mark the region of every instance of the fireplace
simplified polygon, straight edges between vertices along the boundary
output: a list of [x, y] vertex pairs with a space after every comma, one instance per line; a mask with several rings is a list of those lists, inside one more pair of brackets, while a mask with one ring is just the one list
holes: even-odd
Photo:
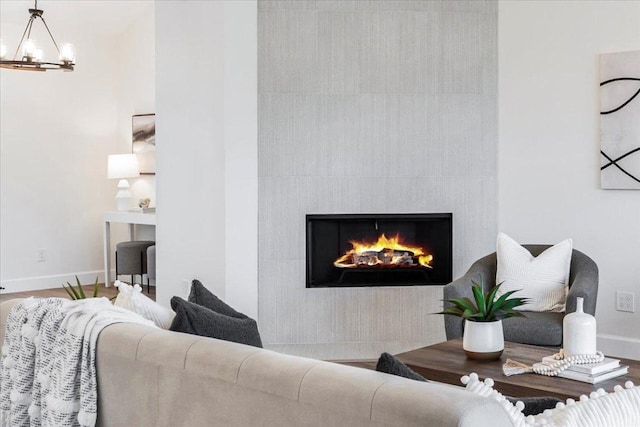
[[446, 285], [452, 280], [452, 213], [434, 213], [430, 214], [368, 214], [306, 215], [306, 284], [307, 288], [331, 287]]

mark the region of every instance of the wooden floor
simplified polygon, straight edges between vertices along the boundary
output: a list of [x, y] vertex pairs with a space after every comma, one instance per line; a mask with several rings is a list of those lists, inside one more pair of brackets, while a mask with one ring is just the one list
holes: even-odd
[[[16, 298], [25, 298], [33, 296], [39, 298], [53, 297], [70, 298], [62, 286], [56, 288], [26, 292], [4, 293], [0, 293], [0, 302], [1, 302]], [[118, 289], [113, 286], [107, 288], [101, 283], [98, 296], [111, 298], [117, 295]], [[149, 293], [147, 293], [147, 287], [143, 286], [143, 293], [155, 301], [155, 286], [150, 287]], [[92, 295], [93, 291], [93, 285], [85, 285], [84, 288], [85, 294], [88, 296]]]

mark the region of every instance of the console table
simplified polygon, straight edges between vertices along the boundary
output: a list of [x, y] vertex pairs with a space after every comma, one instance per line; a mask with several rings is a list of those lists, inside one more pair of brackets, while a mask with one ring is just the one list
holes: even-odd
[[156, 213], [148, 213], [121, 211], [112, 211], [110, 212], [105, 212], [103, 216], [104, 222], [104, 257], [105, 279], [105, 286], [109, 287], [111, 283], [111, 279], [110, 275], [111, 269], [111, 234], [110, 226], [112, 222], [119, 223], [125, 223], [129, 224], [129, 240], [135, 240], [135, 225], [156, 225]]
[[610, 392], [615, 385], [631, 380], [636, 384], [640, 384], [640, 361], [619, 358], [621, 365], [629, 365], [629, 370], [628, 374], [593, 385], [577, 381], [555, 377], [550, 377], [534, 374], [525, 374], [506, 377], [502, 371], [502, 366], [507, 358], [531, 365], [536, 362], [540, 362], [543, 357], [556, 353], [558, 349], [505, 342], [505, 349], [500, 360], [492, 361], [481, 361], [468, 359], [463, 351], [461, 339], [456, 339], [396, 355], [396, 357], [421, 375], [430, 380], [457, 385], [461, 386], [460, 377], [475, 371], [481, 379], [489, 377], [495, 381], [495, 388], [505, 395], [516, 397], [554, 396], [564, 400], [568, 398], [578, 399], [581, 394], [589, 395], [593, 391], [602, 388]]

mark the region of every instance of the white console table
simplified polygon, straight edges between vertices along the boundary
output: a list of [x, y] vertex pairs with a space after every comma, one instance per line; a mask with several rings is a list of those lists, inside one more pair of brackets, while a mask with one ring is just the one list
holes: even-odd
[[121, 211], [104, 212], [104, 257], [105, 279], [105, 286], [110, 286], [111, 282], [110, 278], [111, 264], [111, 245], [110, 226], [112, 222], [119, 223], [125, 223], [129, 224], [129, 236], [130, 240], [135, 240], [135, 225], [156, 225], [156, 213], [148, 213]]

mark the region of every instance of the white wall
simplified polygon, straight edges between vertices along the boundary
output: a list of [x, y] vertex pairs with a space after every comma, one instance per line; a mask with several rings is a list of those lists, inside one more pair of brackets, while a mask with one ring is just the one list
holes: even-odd
[[185, 296], [188, 290], [184, 282], [197, 277], [210, 289], [224, 299], [225, 291], [225, 216], [224, 87], [224, 2], [192, 1], [156, 1], [156, 95], [157, 185], [157, 301], [167, 306], [173, 295]]
[[[132, 116], [136, 114], [146, 114], [155, 113], [155, 24], [154, 3], [147, 1], [145, 5], [145, 11], [117, 38], [119, 65], [117, 82], [118, 104], [118, 148], [120, 153], [130, 153], [132, 149]], [[140, 198], [151, 197], [151, 206], [156, 206], [155, 181], [155, 175], [143, 175], [138, 178], [129, 180], [135, 206]]]
[[255, 0], [227, 1], [224, 5], [224, 55], [225, 59], [224, 82], [225, 183], [225, 235], [226, 280], [225, 299], [230, 305], [256, 319], [258, 315], [258, 160], [257, 133], [257, 6]]
[[[73, 73], [56, 72], [31, 73], [8, 70], [0, 70], [0, 147], [1, 151], [0, 236], [0, 279], [8, 292], [56, 287], [78, 274], [84, 282], [92, 281], [97, 274], [103, 281], [102, 212], [115, 209], [116, 181], [106, 179], [107, 154], [131, 152], [131, 115], [138, 112], [153, 112], [155, 104], [153, 3], [142, 1], [119, 2], [103, 1], [55, 1], [42, 4], [48, 24], [59, 42], [73, 41], [77, 51], [77, 67]], [[15, 49], [28, 17], [25, 2], [2, 2], [2, 38], [11, 50]], [[135, 197], [155, 192], [153, 176], [132, 180]], [[48, 47], [48, 37], [39, 22], [33, 25], [40, 30], [34, 38], [54, 55], [53, 46]], [[127, 239], [126, 227], [113, 226], [113, 242]], [[48, 259], [44, 262], [35, 261], [39, 248], [47, 249]]]
[[[102, 212], [110, 207], [113, 182], [106, 180], [106, 160], [116, 141], [117, 109], [115, 86], [114, 46], [108, 38], [80, 33], [71, 28], [56, 33], [60, 40], [73, 40], [78, 52], [78, 66], [73, 73], [54, 71], [42, 73], [0, 70], [0, 138], [1, 148], [0, 232], [1, 238], [0, 261], [0, 277], [7, 292], [54, 287], [78, 274], [85, 280], [93, 280], [102, 270]], [[21, 19], [20, 25], [2, 22], [2, 32], [17, 39], [5, 41], [14, 49], [24, 25]], [[47, 261], [36, 262], [38, 248], [47, 249]], [[3, 13], [2, 19], [11, 17]]]
[[[552, 243], [568, 237], [573, 238], [575, 247], [592, 257], [600, 268], [600, 279], [597, 312], [600, 349], [613, 355], [640, 358], [640, 191], [600, 190], [598, 54], [640, 49], [640, 2], [620, 1], [579, 2], [569, 1], [501, 1], [499, 12], [499, 104], [500, 115], [499, 136], [499, 228], [523, 243]], [[631, 291], [636, 293], [636, 314], [615, 312], [615, 290]]]

